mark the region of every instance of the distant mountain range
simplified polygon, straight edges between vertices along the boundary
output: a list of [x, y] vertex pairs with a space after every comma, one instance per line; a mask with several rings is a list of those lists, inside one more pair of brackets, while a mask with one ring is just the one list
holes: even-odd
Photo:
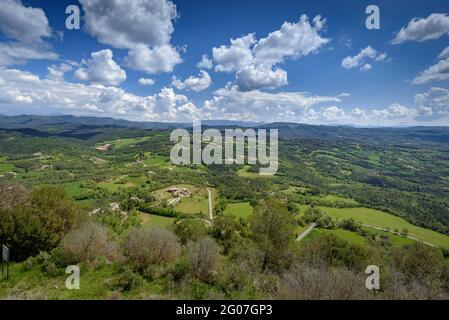
[[[44, 116], [30, 115], [6, 116], [0, 114], [0, 128], [8, 129], [33, 128], [49, 126], [72, 125], [95, 126], [105, 127], [103, 126], [127, 127], [143, 129], [166, 129], [184, 127], [192, 127], [191, 123], [146, 122], [141, 122], [110, 118], [90, 117], [77, 117], [69, 115]], [[226, 120], [206, 120], [201, 123], [206, 126], [229, 126], [254, 127], [262, 124], [263, 123]]]
[[[439, 143], [449, 143], [449, 127], [412, 127], [390, 128], [360, 128], [348, 126], [335, 126], [313, 125], [280, 122], [267, 124], [254, 122], [223, 120], [207, 120], [202, 122], [203, 126], [221, 128], [231, 127], [279, 129], [281, 138], [294, 139], [307, 139], [344, 140], [357, 142], [390, 143], [400, 140], [411, 144], [424, 141]], [[77, 117], [68, 115], [46, 116], [27, 115], [11, 116], [0, 115], [0, 129], [11, 130], [34, 136], [61, 136], [79, 139], [89, 139], [95, 136], [99, 138], [100, 134], [108, 129], [114, 128], [123, 132], [131, 131], [162, 130], [180, 128], [191, 128], [192, 123], [141, 122], [110, 118], [88, 117]]]

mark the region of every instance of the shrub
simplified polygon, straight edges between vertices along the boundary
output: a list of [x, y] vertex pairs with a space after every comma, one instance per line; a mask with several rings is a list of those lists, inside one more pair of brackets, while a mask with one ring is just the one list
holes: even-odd
[[345, 240], [339, 238], [333, 235], [327, 235], [323, 236], [317, 237], [306, 243], [301, 248], [300, 257], [307, 263], [312, 263], [321, 262], [327, 265], [344, 267], [358, 271], [363, 270], [367, 266], [374, 253], [367, 248], [366, 247], [354, 245]]
[[105, 227], [97, 223], [89, 222], [82, 225], [78, 228], [70, 232], [61, 242], [60, 247], [64, 257], [66, 258], [69, 263], [92, 262], [101, 257], [105, 257], [110, 261], [117, 261], [121, 260], [121, 256], [118, 245], [108, 240], [107, 231]]
[[117, 278], [113, 284], [114, 289], [118, 289], [120, 291], [129, 291], [143, 282], [143, 280], [141, 276], [133, 271], [129, 266], [124, 266], [124, 267], [120, 269], [119, 277]]
[[339, 225], [340, 227], [341, 228], [348, 231], [357, 232], [361, 232], [361, 229], [359, 225], [355, 220], [351, 218], [352, 219], [346, 219], [341, 221]]
[[194, 219], [183, 219], [176, 223], [173, 227], [174, 232], [180, 240], [182, 244], [186, 244], [191, 241], [195, 242], [207, 235], [207, 229], [204, 222]]
[[175, 261], [181, 255], [181, 248], [175, 235], [168, 230], [160, 229], [152, 229], [134, 228], [129, 234], [125, 245], [126, 251], [130, 261], [139, 269], [144, 269], [151, 264], [158, 264]]
[[393, 262], [395, 267], [410, 279], [417, 279], [424, 283], [432, 282], [433, 281], [440, 276], [444, 261], [444, 256], [440, 250], [418, 242], [417, 241], [404, 250], [396, 249], [393, 253]]
[[187, 260], [183, 258], [182, 258], [170, 267], [169, 272], [170, 275], [174, 282], [180, 282], [188, 273], [189, 269], [189, 265]]
[[202, 239], [195, 243], [191, 243], [188, 248], [188, 261], [190, 270], [192, 274], [202, 281], [208, 283], [212, 282], [214, 278], [218, 271], [220, 263], [220, 249], [216, 242], [212, 239], [208, 237]]
[[235, 245], [238, 245], [238, 236], [242, 228], [239, 222], [235, 216], [227, 214], [222, 214], [215, 217], [212, 224], [210, 231], [211, 236], [224, 248], [224, 254], [227, 254], [230, 249]]
[[301, 218], [305, 224], [307, 224], [316, 223], [318, 227], [324, 228], [327, 229], [331, 229], [335, 227], [335, 226], [331, 218], [325, 213], [321, 210], [317, 208], [313, 207], [311, 207], [303, 214], [305, 215]]

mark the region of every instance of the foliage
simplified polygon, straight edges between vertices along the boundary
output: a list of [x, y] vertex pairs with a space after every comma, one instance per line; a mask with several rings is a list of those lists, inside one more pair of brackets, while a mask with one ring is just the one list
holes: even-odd
[[131, 230], [125, 244], [126, 255], [130, 261], [137, 269], [142, 270], [152, 264], [159, 264], [167, 262], [172, 262], [178, 259], [181, 253], [181, 248], [175, 235], [167, 230], [161, 229], [145, 229], [140, 227]]
[[[21, 196], [21, 201], [16, 202], [10, 207], [4, 207], [0, 208], [0, 242], [8, 244], [11, 248], [12, 258], [19, 261], [31, 256], [35, 255], [41, 251], [48, 251], [57, 246], [62, 238], [72, 227], [76, 222], [78, 218], [78, 210], [75, 204], [65, 196], [64, 191], [55, 187], [41, 187], [33, 190], [29, 195]], [[20, 188], [16, 190], [13, 186], [11, 192], [23, 192]]]
[[220, 264], [220, 249], [218, 245], [210, 238], [206, 237], [195, 243], [190, 243], [188, 249], [187, 257], [191, 273], [200, 280], [206, 283], [211, 283], [214, 279], [218, 272]]
[[293, 219], [286, 206], [286, 205], [272, 198], [267, 198], [258, 205], [250, 219], [251, 232], [254, 240], [258, 245], [260, 249], [264, 254], [262, 265], [262, 272], [268, 269], [277, 268], [281, 265], [285, 254], [293, 239]]
[[123, 259], [118, 244], [110, 241], [107, 235], [107, 229], [101, 224], [91, 222], [87, 222], [67, 234], [62, 240], [60, 245], [61, 251], [67, 262], [71, 264], [76, 264], [80, 262], [93, 262], [99, 258], [104, 257], [111, 261], [119, 261]]
[[204, 221], [196, 219], [184, 219], [179, 221], [173, 225], [173, 230], [174, 232], [180, 240], [182, 244], [186, 244], [189, 242], [195, 242], [207, 235], [207, 229]]

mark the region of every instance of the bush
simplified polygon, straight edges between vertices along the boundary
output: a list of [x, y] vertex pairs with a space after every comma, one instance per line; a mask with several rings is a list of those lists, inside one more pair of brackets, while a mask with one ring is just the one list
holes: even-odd
[[224, 248], [224, 254], [227, 254], [233, 245], [238, 245], [239, 234], [242, 229], [242, 227], [236, 217], [232, 215], [226, 214], [222, 214], [217, 216], [213, 220], [212, 226], [210, 229], [210, 233], [213, 238]]
[[207, 235], [207, 229], [204, 222], [194, 219], [183, 219], [178, 222], [173, 226], [173, 230], [180, 240], [182, 244], [186, 244], [190, 241], [195, 242]]
[[170, 267], [169, 272], [170, 275], [174, 282], [180, 282], [188, 273], [189, 269], [189, 265], [187, 260], [183, 258], [178, 261]]
[[218, 271], [220, 263], [220, 249], [216, 242], [210, 238], [208, 237], [202, 239], [195, 243], [191, 243], [188, 248], [188, 261], [190, 270], [192, 274], [202, 281], [208, 283], [212, 282], [214, 278]]
[[415, 280], [417, 279], [424, 283], [432, 282], [433, 281], [440, 276], [442, 268], [444, 264], [444, 256], [440, 250], [418, 242], [417, 241], [404, 250], [396, 249], [393, 253], [393, 262], [395, 267], [405, 275], [408, 279]]
[[326, 235], [324, 236], [317, 237], [306, 243], [301, 248], [300, 256], [304, 262], [314, 264], [312, 263], [320, 262], [330, 266], [334, 266], [345, 267], [357, 271], [364, 270], [369, 264], [370, 259], [372, 259], [374, 253], [365, 247], [354, 245], [345, 240], [339, 238], [333, 235]]
[[120, 291], [129, 291], [142, 283], [143, 281], [142, 277], [138, 274], [133, 271], [129, 266], [124, 266], [120, 271], [119, 276], [115, 281], [113, 284], [114, 289], [118, 289]]
[[307, 224], [316, 223], [318, 227], [324, 228], [327, 229], [331, 229], [335, 228], [334, 222], [332, 220], [328, 215], [321, 210], [317, 208], [313, 207], [310, 207], [305, 213], [303, 217], [301, 218], [305, 224]]
[[340, 227], [341, 228], [348, 231], [357, 232], [361, 232], [361, 229], [359, 225], [355, 220], [351, 218], [352, 219], [346, 219], [341, 221], [339, 225]]
[[181, 255], [181, 248], [175, 235], [167, 230], [161, 229], [152, 229], [134, 228], [129, 234], [125, 246], [129, 260], [139, 269], [144, 269], [151, 264], [161, 264], [167, 262], [173, 262]]
[[100, 257], [104, 257], [111, 261], [119, 261], [123, 258], [120, 253], [118, 245], [108, 240], [107, 231], [105, 227], [97, 223], [89, 222], [82, 225], [65, 236], [60, 245], [63, 256], [67, 259], [68, 263], [93, 262]]

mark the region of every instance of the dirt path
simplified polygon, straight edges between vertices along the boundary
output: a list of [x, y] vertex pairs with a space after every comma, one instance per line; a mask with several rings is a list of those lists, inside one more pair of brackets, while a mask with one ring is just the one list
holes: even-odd
[[208, 193], [209, 210], [209, 218], [212, 222], [213, 217], [212, 204], [212, 194], [210, 190], [211, 189], [207, 189]]
[[307, 229], [298, 235], [296, 241], [298, 241], [298, 242], [302, 240], [316, 227], [316, 223], [312, 223]]

